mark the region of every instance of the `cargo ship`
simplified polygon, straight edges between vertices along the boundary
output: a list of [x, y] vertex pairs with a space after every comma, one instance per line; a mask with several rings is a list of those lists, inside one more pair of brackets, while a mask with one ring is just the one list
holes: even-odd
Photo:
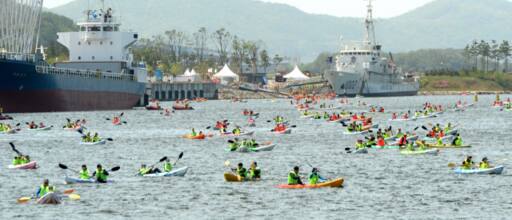
[[25, 37], [18, 37], [19, 33], [15, 31], [6, 31], [6, 35], [0, 36], [0, 105], [4, 112], [15, 113], [40, 112], [81, 111], [114, 110], [129, 109], [138, 103], [145, 90], [147, 74], [143, 64], [134, 64], [133, 56], [130, 51], [130, 47], [138, 40], [138, 33], [120, 31], [120, 26], [112, 10], [103, 8], [95, 10], [86, 9], [83, 21], [77, 22], [78, 31], [72, 32], [58, 33], [58, 42], [67, 48], [69, 52], [69, 60], [65, 62], [60, 62], [50, 65], [43, 58], [42, 49], [38, 54], [34, 49], [33, 44], [38, 45], [38, 35], [41, 17], [42, 1], [38, 0], [27, 1], [11, 1], [4, 6], [10, 9], [0, 15], [0, 19], [15, 17], [12, 23], [0, 22], [3, 30], [23, 30]]
[[368, 7], [368, 13], [365, 22], [365, 36], [363, 42], [349, 42], [342, 45], [342, 49], [333, 57], [329, 60], [333, 67], [324, 74], [324, 78], [329, 82], [333, 90], [340, 96], [352, 97], [356, 96], [371, 97], [398, 96], [409, 96], [416, 95], [419, 89], [419, 84], [418, 79], [409, 74], [405, 74], [396, 66], [391, 54], [389, 58], [385, 57], [382, 50], [382, 46], [376, 43], [373, 15], [372, 1], [370, 0]]

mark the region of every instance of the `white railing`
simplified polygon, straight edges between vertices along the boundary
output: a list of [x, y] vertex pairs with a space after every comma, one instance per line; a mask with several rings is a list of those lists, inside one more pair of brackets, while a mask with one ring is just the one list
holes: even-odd
[[35, 55], [33, 54], [24, 54], [14, 53], [0, 52], [0, 60], [9, 60], [22, 61], [34, 63], [36, 60]]
[[68, 76], [76, 76], [86, 78], [106, 79], [117, 80], [123, 80], [134, 81], [135, 77], [129, 74], [115, 73], [97, 71], [83, 70], [73, 69], [57, 68], [49, 66], [43, 65], [37, 65], [36, 70], [38, 73], [45, 74], [59, 75]]

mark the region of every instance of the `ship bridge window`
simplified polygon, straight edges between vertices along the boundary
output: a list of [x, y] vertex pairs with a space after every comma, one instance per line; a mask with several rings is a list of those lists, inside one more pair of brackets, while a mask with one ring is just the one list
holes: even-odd
[[105, 26], [104, 28], [103, 26], [103, 31], [113, 31], [113, 30], [112, 26]]
[[84, 26], [80, 27], [80, 31], [86, 31], [86, 27], [82, 27]]
[[78, 45], [81, 45], [81, 42], [79, 40]]
[[93, 27], [88, 27], [88, 31], [92, 31], [96, 32], [101, 31], [101, 28], [97, 26], [91, 26]]
[[78, 56], [78, 60], [81, 60], [81, 56]]

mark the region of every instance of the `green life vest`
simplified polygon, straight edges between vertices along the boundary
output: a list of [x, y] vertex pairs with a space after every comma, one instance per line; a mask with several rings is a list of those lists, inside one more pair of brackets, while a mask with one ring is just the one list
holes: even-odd
[[41, 185], [39, 190], [39, 194], [37, 195], [39, 198], [44, 196], [45, 195], [49, 192], [50, 192], [50, 186], [45, 187], [44, 185]]
[[247, 174], [247, 170], [244, 168], [237, 168], [237, 174], [243, 178], [246, 178]]
[[229, 144], [230, 151], [236, 151], [238, 147], [238, 144], [235, 142]]
[[462, 144], [462, 139], [459, 137], [456, 138], [454, 144], [455, 142], [455, 146], [462, 146], [463, 142]]
[[172, 164], [169, 162], [165, 162], [164, 165], [164, 172], [171, 172], [171, 171], [173, 168]]
[[356, 143], [356, 147], [355, 145], [356, 149], [361, 149], [365, 147], [363, 143]]
[[442, 138], [438, 138], [437, 140], [437, 144], [438, 146], [442, 146], [443, 145], [443, 141]]
[[299, 176], [292, 171], [291, 171], [288, 176], [288, 185], [297, 185], [299, 181]]
[[261, 170], [258, 168], [254, 168], [256, 169], [250, 169], [249, 171], [249, 175], [251, 179], [257, 179], [261, 178]]
[[97, 168], [96, 173], [96, 175], [95, 176], [98, 181], [102, 182], [106, 182], [107, 180], [107, 175], [105, 175], [105, 172], [102, 168], [101, 173]]
[[152, 170], [149, 168], [141, 168], [140, 167], [139, 172], [140, 175], [144, 175], [150, 172]]
[[309, 183], [310, 185], [314, 185], [318, 183], [319, 181], [319, 175], [316, 173], [312, 173], [309, 177]]
[[84, 170], [81, 170], [80, 173], [80, 179], [85, 180], [86, 180], [90, 179], [90, 175], [88, 169]]

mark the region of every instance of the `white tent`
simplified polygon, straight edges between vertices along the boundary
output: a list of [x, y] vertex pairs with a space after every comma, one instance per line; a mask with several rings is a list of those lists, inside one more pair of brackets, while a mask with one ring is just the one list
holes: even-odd
[[289, 80], [296, 80], [294, 81], [306, 80], [311, 79], [303, 73], [298, 67], [297, 65], [296, 65], [293, 71], [283, 77]]
[[194, 71], [196, 70], [189, 71], [191, 70], [187, 69], [184, 74], [176, 77], [174, 79], [175, 82], [196, 82], [201, 81], [201, 77]]
[[232, 71], [228, 66], [226, 63], [223, 68], [217, 73], [214, 76], [213, 74], [213, 78], [216, 78], [220, 80], [221, 82], [221, 84], [228, 84], [232, 82], [237, 81], [239, 80], [239, 76]]
[[186, 76], [190, 75], [190, 72], [188, 68], [187, 68], [183, 75]]
[[184, 74], [187, 76], [196, 76], [197, 74], [195, 70], [193, 69], [187, 73]]

